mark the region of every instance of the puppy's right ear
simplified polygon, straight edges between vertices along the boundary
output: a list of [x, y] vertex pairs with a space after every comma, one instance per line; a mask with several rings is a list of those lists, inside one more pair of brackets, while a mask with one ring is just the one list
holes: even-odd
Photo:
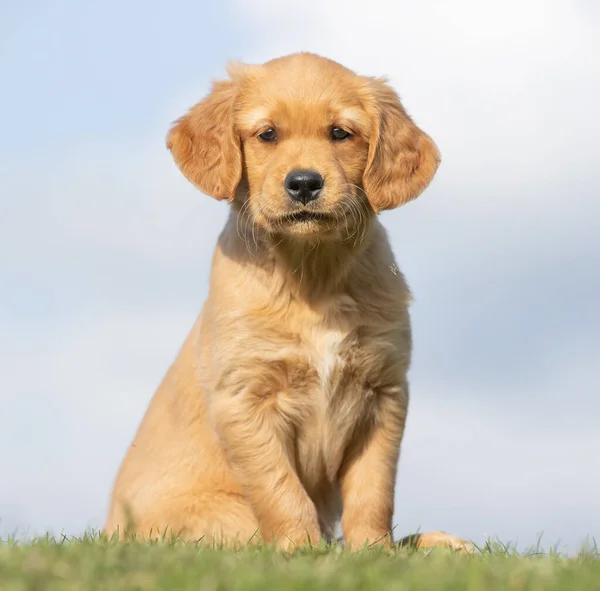
[[242, 161], [239, 136], [235, 132], [233, 122], [233, 108], [238, 85], [236, 80], [214, 82], [210, 95], [197, 104], [184, 116], [177, 120], [167, 136], [167, 146], [170, 150], [177, 165], [188, 180], [202, 192], [217, 199], [233, 199], [242, 174]]

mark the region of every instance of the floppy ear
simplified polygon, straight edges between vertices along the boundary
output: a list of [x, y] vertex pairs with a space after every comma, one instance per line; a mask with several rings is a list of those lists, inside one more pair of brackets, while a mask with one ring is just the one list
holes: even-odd
[[240, 140], [233, 128], [233, 107], [238, 83], [231, 81], [214, 82], [211, 94], [194, 106], [187, 114], [176, 121], [167, 138], [167, 146], [171, 151], [177, 165], [188, 180], [204, 193], [217, 199], [233, 199], [237, 186], [241, 180], [242, 164]]
[[440, 155], [436, 145], [431, 138], [415, 125], [402, 106], [396, 93], [382, 79], [371, 79], [369, 85], [371, 89], [370, 106], [372, 113], [372, 126], [367, 163], [363, 177], [363, 183], [368, 200], [376, 213], [400, 206], [415, 198], [425, 189], [432, 179], [440, 162]]

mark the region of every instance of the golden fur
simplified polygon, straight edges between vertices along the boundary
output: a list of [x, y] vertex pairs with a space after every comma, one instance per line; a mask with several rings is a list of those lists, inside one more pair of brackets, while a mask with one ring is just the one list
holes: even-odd
[[[174, 124], [167, 143], [180, 170], [202, 193], [231, 202], [231, 212], [214, 253], [209, 294], [197, 321], [153, 399], [117, 476], [106, 531], [150, 535], [167, 530], [188, 539], [206, 539], [228, 544], [261, 538], [287, 549], [330, 536], [340, 516], [345, 543], [351, 547], [390, 542], [397, 465], [409, 398], [407, 376], [411, 356], [410, 293], [397, 267], [385, 232], [374, 214], [403, 204], [420, 195], [434, 175], [441, 158], [433, 141], [414, 124], [385, 80], [359, 76], [333, 61], [302, 52], [257, 66], [232, 64], [228, 80], [215, 83], [211, 93]], [[303, 206], [287, 197], [283, 179], [293, 169], [316, 169], [326, 181], [319, 197]], [[466, 545], [461, 539], [438, 532], [418, 536], [418, 545]], [[346, 140], [333, 141], [332, 126], [352, 133]], [[288, 216], [300, 212], [321, 214], [301, 221]], [[272, 129], [277, 139], [264, 142], [259, 135]]]

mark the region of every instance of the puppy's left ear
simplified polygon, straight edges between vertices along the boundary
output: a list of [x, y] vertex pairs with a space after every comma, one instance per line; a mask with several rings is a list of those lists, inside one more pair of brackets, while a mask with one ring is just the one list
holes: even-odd
[[369, 79], [369, 105], [372, 117], [372, 126], [367, 163], [363, 177], [363, 183], [367, 197], [375, 212], [398, 207], [417, 197], [427, 186], [433, 178], [441, 160], [439, 151], [432, 139], [415, 125], [402, 106], [396, 93], [382, 79]]
[[216, 199], [233, 199], [242, 174], [242, 160], [239, 136], [234, 131], [233, 116], [234, 101], [237, 95], [237, 80], [227, 80], [214, 83], [211, 93], [203, 100], [197, 104], [185, 115], [175, 122], [167, 137], [167, 147], [170, 149], [176, 163], [188, 180], [204, 193]]

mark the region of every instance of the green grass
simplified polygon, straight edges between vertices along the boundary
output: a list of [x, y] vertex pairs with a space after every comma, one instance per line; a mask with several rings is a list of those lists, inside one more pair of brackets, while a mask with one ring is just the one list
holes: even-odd
[[425, 551], [401, 549], [390, 551], [366, 549], [353, 555], [338, 545], [300, 550], [291, 556], [265, 548], [244, 548], [236, 552], [194, 545], [175, 541], [154, 543], [134, 542], [120, 543], [99, 535], [87, 535], [80, 539], [40, 539], [25, 543], [9, 540], [0, 542], [0, 591], [53, 590], [171, 590], [218, 591], [230, 589], [241, 590], [322, 590], [342, 589], [350, 591], [362, 589], [419, 590], [566, 590], [571, 591], [600, 590], [600, 557], [597, 547], [570, 558], [551, 552], [547, 554], [537, 551], [521, 553], [500, 544], [488, 544], [471, 557], [440, 549]]

